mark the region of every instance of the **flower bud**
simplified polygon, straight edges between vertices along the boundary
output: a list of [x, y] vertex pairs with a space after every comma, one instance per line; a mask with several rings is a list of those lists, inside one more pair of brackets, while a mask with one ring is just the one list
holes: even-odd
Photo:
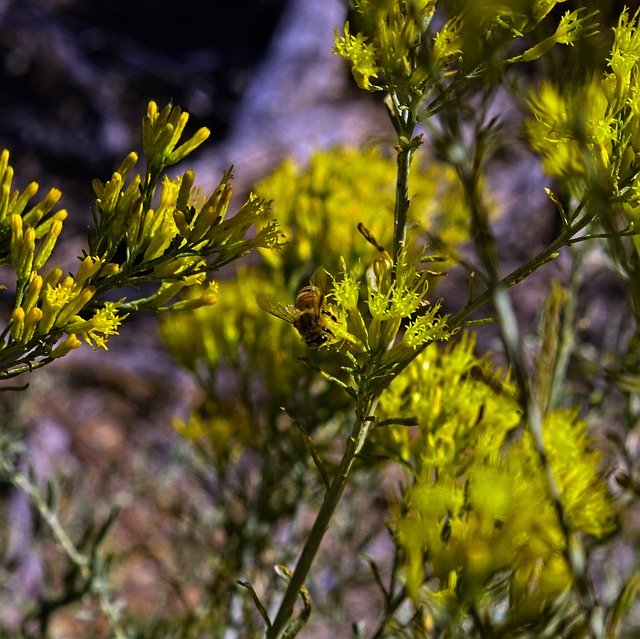
[[52, 358], [59, 358], [64, 356], [74, 349], [80, 347], [82, 343], [75, 334], [71, 333], [62, 343], [55, 347], [51, 354]]

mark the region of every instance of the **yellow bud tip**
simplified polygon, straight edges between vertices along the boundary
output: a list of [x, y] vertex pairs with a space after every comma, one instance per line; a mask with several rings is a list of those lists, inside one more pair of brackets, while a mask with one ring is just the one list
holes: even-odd
[[23, 228], [21, 215], [16, 214], [12, 214], [10, 217], [9, 223], [12, 230], [13, 235], [18, 237], [18, 238], [22, 237], [22, 228]]
[[52, 351], [51, 356], [54, 358], [58, 358], [63, 356], [69, 353], [70, 351], [80, 347], [82, 343], [74, 333], [68, 335], [68, 337]]
[[59, 189], [55, 188], [51, 188], [47, 194], [44, 199], [49, 206], [54, 206], [60, 199], [63, 193]]
[[35, 228], [31, 227], [27, 227], [24, 237], [25, 237], [25, 243], [30, 244], [34, 243], [36, 238]]
[[42, 310], [37, 307], [33, 307], [29, 312], [28, 316], [27, 321], [32, 324], [36, 324], [42, 318], [43, 314]]
[[31, 182], [25, 189], [23, 193], [23, 197], [27, 197], [27, 199], [28, 199], [34, 196], [38, 191], [39, 187], [38, 183], [34, 182]]
[[206, 293], [208, 294], [203, 294], [199, 299], [200, 303], [207, 306], [214, 305], [218, 300], [218, 296], [214, 293]]

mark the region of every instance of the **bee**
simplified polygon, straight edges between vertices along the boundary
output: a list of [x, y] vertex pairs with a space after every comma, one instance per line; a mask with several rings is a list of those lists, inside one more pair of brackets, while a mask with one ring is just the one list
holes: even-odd
[[322, 346], [335, 336], [330, 327], [332, 322], [337, 322], [336, 318], [325, 306], [325, 298], [320, 281], [325, 273], [324, 271], [316, 271], [312, 277], [309, 285], [305, 286], [297, 293], [294, 304], [282, 305], [273, 295], [263, 294], [257, 294], [256, 299], [260, 307], [267, 312], [292, 324], [301, 336], [308, 348], [318, 348]]

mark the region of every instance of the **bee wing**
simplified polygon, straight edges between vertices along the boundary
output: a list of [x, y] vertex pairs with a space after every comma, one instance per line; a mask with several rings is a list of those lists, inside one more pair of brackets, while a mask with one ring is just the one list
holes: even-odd
[[317, 267], [313, 273], [310, 278], [310, 283], [321, 291], [321, 292], [325, 292], [327, 289], [327, 278], [328, 274], [326, 270], [321, 267]]
[[293, 323], [297, 316], [295, 309], [292, 305], [285, 306], [279, 302], [277, 298], [273, 295], [261, 293], [256, 296], [256, 300], [259, 306], [265, 311], [283, 320]]

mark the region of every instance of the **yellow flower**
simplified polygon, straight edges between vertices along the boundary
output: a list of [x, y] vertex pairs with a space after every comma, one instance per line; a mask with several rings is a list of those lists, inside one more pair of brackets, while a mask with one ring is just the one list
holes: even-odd
[[68, 324], [64, 326], [66, 332], [76, 334], [83, 338], [93, 349], [99, 347], [107, 350], [107, 337], [110, 335], [118, 334], [118, 328], [126, 316], [118, 315], [118, 306], [116, 303], [106, 302], [103, 307], [96, 311], [92, 317], [86, 320], [77, 316]]

